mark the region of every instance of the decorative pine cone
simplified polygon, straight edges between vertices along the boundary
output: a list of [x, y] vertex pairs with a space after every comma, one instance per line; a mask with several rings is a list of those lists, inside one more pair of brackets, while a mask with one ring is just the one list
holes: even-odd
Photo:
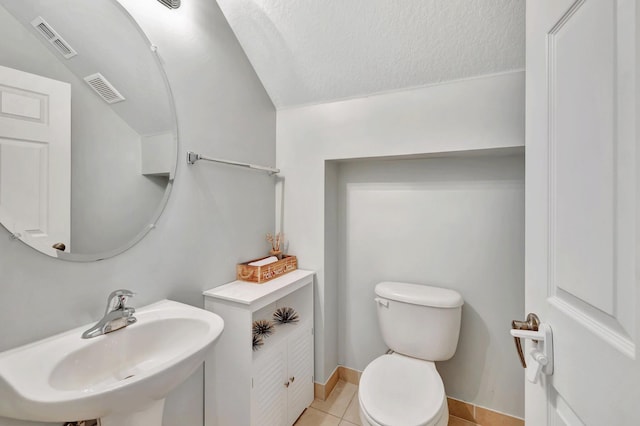
[[254, 334], [253, 333], [252, 340], [252, 347], [253, 351], [256, 351], [260, 349], [260, 348], [264, 343], [263, 338]]
[[253, 334], [264, 338], [268, 337], [275, 332], [275, 328], [272, 322], [268, 320], [257, 320], [253, 322], [252, 327]]
[[281, 324], [298, 322], [299, 318], [297, 312], [293, 308], [287, 307], [281, 307], [276, 310], [273, 315], [273, 320]]

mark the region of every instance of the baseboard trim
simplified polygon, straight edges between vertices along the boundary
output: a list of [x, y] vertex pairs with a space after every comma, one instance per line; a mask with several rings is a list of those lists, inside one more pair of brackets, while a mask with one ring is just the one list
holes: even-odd
[[447, 397], [449, 415], [466, 421], [476, 425], [489, 426], [524, 426], [524, 420], [513, 416], [479, 406], [463, 401], [449, 397]]
[[324, 384], [314, 383], [314, 397], [324, 401], [330, 394], [333, 390], [339, 379], [340, 378], [339, 373], [340, 366], [337, 366]]
[[362, 372], [358, 370], [352, 369], [348, 367], [342, 366], [338, 366], [339, 378], [344, 381], [352, 384], [359, 385], [359, 383]]
[[357, 370], [339, 365], [334, 370], [325, 384], [318, 383], [314, 383], [314, 395], [316, 399], [326, 400], [340, 379], [341, 380], [358, 385], [360, 380], [361, 372]]

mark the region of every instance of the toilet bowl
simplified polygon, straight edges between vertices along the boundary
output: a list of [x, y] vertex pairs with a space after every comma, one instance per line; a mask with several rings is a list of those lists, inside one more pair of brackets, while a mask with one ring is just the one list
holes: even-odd
[[359, 387], [359, 394], [360, 416], [362, 424], [366, 426], [446, 426], [448, 422], [448, 411], [445, 393], [443, 384], [433, 362], [420, 360], [395, 353], [381, 356], [370, 363], [362, 374]]
[[434, 362], [450, 359], [455, 352], [458, 341], [463, 300], [460, 294], [452, 290], [416, 284], [392, 282], [384, 282], [377, 285], [375, 291], [379, 324], [383, 339], [393, 353], [380, 356], [367, 365], [362, 374], [359, 387], [359, 405], [362, 424], [366, 426], [446, 426], [448, 422], [448, 409], [444, 386]]

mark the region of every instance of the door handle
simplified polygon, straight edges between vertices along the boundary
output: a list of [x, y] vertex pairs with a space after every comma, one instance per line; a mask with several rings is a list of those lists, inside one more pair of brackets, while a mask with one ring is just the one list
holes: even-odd
[[53, 248], [57, 250], [65, 252], [64, 251], [66, 250], [66, 246], [64, 243], [60, 242], [53, 244], [52, 247]]
[[[537, 315], [533, 313], [529, 313], [525, 321], [512, 320], [512, 330], [523, 330], [537, 332], [539, 329], [540, 321]], [[521, 337], [514, 337], [516, 348], [518, 354], [523, 368], [527, 368], [521, 340]]]
[[[554, 370], [553, 339], [553, 334], [550, 325], [545, 323], [538, 323], [538, 330], [535, 331], [523, 329], [511, 329], [510, 334], [516, 338], [517, 346], [520, 342], [520, 339], [527, 339], [532, 340], [532, 346], [528, 356], [531, 366], [525, 367], [527, 380], [536, 384], [541, 374], [552, 375]], [[520, 357], [524, 365], [523, 353], [519, 352]], [[519, 346], [521, 351], [521, 344]]]

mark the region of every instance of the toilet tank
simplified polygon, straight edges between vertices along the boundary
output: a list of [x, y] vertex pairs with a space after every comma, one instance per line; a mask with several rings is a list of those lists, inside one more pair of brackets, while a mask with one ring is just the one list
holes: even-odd
[[386, 345], [392, 350], [401, 354], [429, 361], [441, 361], [449, 359], [454, 355], [457, 345], [459, 336], [463, 298], [459, 293], [453, 290], [423, 285], [395, 282], [381, 282], [375, 286], [377, 311], [380, 329]]

